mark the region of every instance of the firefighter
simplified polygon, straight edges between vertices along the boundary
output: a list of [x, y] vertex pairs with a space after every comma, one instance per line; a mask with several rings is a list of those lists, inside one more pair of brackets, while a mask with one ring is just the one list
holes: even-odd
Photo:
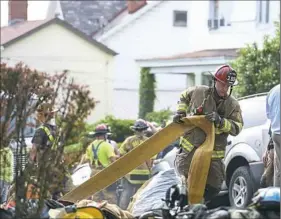
[[[138, 188], [140, 188], [142, 184], [148, 180], [150, 176], [150, 169], [152, 165], [153, 159], [147, 161], [143, 164], [125, 176], [121, 181], [121, 193], [119, 199], [119, 206], [125, 210], [128, 206], [130, 199], [134, 194]], [[155, 132], [156, 131], [155, 127], [151, 124], [141, 119], [135, 121], [134, 125], [130, 127], [134, 132], [134, 135], [127, 138], [120, 147], [120, 152], [121, 156], [127, 153], [139, 145], [143, 142], [149, 138], [146, 136], [148, 128]]]
[[114, 149], [111, 144], [108, 143], [107, 140], [106, 136], [109, 131], [106, 125], [102, 124], [96, 126], [95, 131], [92, 135], [96, 138], [95, 139], [88, 147], [87, 146], [86, 153], [80, 164], [90, 161], [90, 166], [95, 168], [96, 169], [102, 169], [107, 167], [108, 165], [116, 160], [116, 156], [114, 152]]
[[54, 155], [56, 154], [55, 149], [58, 144], [57, 139], [58, 131], [55, 119], [55, 116], [58, 109], [53, 109], [53, 105], [49, 103], [41, 103], [37, 108], [37, 119], [41, 125], [37, 129], [32, 139], [32, 148], [30, 154], [30, 161], [36, 168], [35, 172], [37, 172], [37, 177], [43, 177], [43, 174], [46, 179], [53, 179], [49, 186], [49, 190], [52, 194], [52, 199], [57, 199], [61, 194], [61, 187], [67, 180], [66, 176], [69, 176], [66, 169], [63, 165], [63, 157], [61, 157], [59, 163], [55, 164], [53, 160]]
[[[181, 118], [193, 115], [205, 115], [205, 118], [215, 124], [215, 144], [205, 190], [204, 197], [206, 203], [219, 193], [224, 177], [224, 166], [222, 160], [224, 157], [227, 140], [228, 135], [236, 136], [240, 133], [243, 127], [243, 121], [240, 106], [237, 100], [231, 96], [233, 86], [237, 85], [237, 72], [228, 65], [223, 65], [216, 70], [214, 75], [213, 73], [214, 86], [209, 87], [204, 85], [191, 87], [181, 93], [176, 112], [172, 120], [177, 123], [181, 123]], [[177, 171], [187, 181], [188, 173], [194, 152], [205, 141], [206, 135], [200, 128], [196, 128], [184, 134], [180, 139], [180, 149], [177, 154], [175, 162]]]
[[[105, 136], [106, 142], [108, 142], [113, 148], [114, 152], [117, 157], [120, 157], [120, 154], [119, 149], [117, 143], [113, 140], [112, 139], [112, 134], [110, 130], [110, 127], [105, 124], [99, 124], [102, 125], [103, 129], [107, 131], [106, 132], [104, 136]], [[95, 138], [96, 135], [95, 132], [90, 132], [88, 137]]]
[[273, 186], [274, 170], [274, 144], [272, 139], [270, 136], [270, 140], [269, 142], [266, 150], [264, 155], [263, 156], [264, 170], [263, 174], [261, 178], [260, 185], [261, 188], [265, 188], [268, 187]]
[[[104, 124], [100, 124], [96, 126], [95, 131], [93, 135], [96, 139], [87, 147], [85, 157], [84, 155], [80, 163], [81, 164], [87, 162], [89, 162], [92, 169], [92, 175], [96, 174], [97, 173], [101, 170], [105, 168], [115, 161], [117, 157], [115, 153], [114, 154], [114, 149], [112, 145], [107, 141], [107, 135], [109, 131], [108, 127]], [[110, 203], [114, 203], [115, 204], [117, 202], [115, 192], [115, 187], [113, 192], [112, 191], [111, 186], [110, 186], [105, 189], [92, 196], [91, 198], [96, 201], [108, 200]], [[113, 184], [112, 186], [114, 187], [116, 186]]]
[[40, 160], [43, 154], [45, 148], [46, 149], [50, 149], [52, 145], [55, 140], [57, 133], [57, 129], [55, 121], [55, 113], [59, 110], [54, 110], [51, 104], [47, 103], [43, 103], [38, 106], [37, 111], [37, 119], [41, 125], [36, 131], [32, 139], [32, 149], [30, 154], [30, 158], [32, 161], [36, 161], [36, 163], [40, 162]]
[[110, 130], [110, 127], [108, 126], [106, 126], [108, 130], [108, 134], [107, 132], [106, 137], [107, 142], [111, 144], [114, 150], [115, 155], [118, 157], [120, 157], [120, 154], [119, 149], [117, 144], [112, 138], [112, 134]]

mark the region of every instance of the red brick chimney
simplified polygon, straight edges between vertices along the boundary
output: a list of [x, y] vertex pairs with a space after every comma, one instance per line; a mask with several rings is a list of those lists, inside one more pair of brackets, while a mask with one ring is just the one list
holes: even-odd
[[27, 19], [27, 14], [28, 0], [9, 0], [9, 21], [9, 25], [11, 25], [19, 22], [26, 21]]
[[132, 14], [137, 11], [141, 8], [146, 5], [147, 1], [146, 3], [146, 0], [127, 0], [127, 6], [129, 15], [130, 14]]

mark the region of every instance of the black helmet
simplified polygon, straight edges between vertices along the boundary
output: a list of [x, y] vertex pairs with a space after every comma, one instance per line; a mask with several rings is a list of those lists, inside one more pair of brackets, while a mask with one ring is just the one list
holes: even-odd
[[135, 121], [134, 126], [131, 126], [130, 128], [135, 131], [136, 129], [136, 131], [140, 131], [148, 129], [148, 125], [147, 124], [144, 120], [140, 119], [139, 119]]
[[104, 124], [100, 124], [98, 125], [97, 125], [93, 134], [96, 135], [104, 135], [110, 133], [110, 131], [108, 127], [106, 127], [108, 126]]

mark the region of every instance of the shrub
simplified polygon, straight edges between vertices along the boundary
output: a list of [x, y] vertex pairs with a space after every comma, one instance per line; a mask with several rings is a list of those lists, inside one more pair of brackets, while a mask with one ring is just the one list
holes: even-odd
[[90, 125], [87, 126], [87, 130], [88, 132], [93, 131], [98, 124], [104, 123], [110, 127], [112, 135], [111, 138], [118, 143], [122, 142], [129, 136], [133, 134], [132, 130], [129, 128], [134, 124], [134, 120], [124, 119], [118, 119], [113, 116], [106, 116], [105, 118], [101, 120], [94, 124]]
[[169, 120], [173, 113], [172, 112], [169, 108], [168, 109], [164, 109], [159, 111], [151, 112], [147, 114], [146, 115], [145, 119], [148, 121], [152, 122], [156, 122], [156, 123], [160, 124], [164, 121], [165, 121]]

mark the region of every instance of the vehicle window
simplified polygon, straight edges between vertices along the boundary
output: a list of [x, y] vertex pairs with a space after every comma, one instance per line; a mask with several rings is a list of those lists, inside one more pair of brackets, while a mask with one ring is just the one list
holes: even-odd
[[242, 116], [244, 121], [244, 128], [248, 128], [265, 124], [267, 120], [266, 111], [266, 96], [260, 96], [262, 97], [251, 98], [239, 101], [242, 112]]

